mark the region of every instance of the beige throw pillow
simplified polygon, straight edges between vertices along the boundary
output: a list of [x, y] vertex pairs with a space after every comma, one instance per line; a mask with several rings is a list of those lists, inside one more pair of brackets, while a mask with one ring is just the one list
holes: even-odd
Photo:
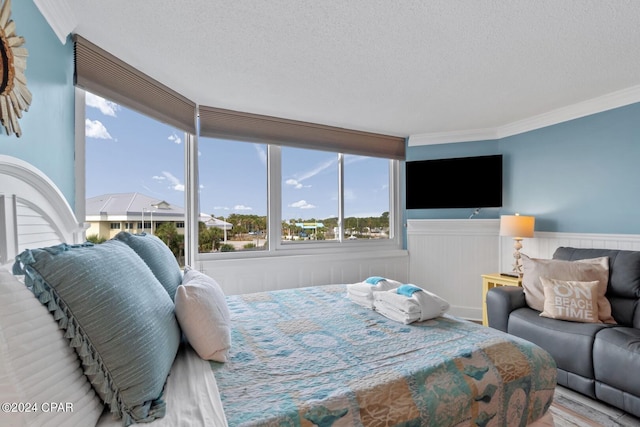
[[544, 289], [544, 309], [540, 316], [579, 322], [592, 323], [602, 323], [598, 317], [598, 281], [583, 282], [577, 281], [565, 281], [545, 278], [541, 276], [540, 280]]
[[175, 297], [175, 311], [180, 327], [193, 348], [202, 359], [226, 363], [231, 346], [230, 314], [223, 291], [217, 282], [212, 278], [196, 270], [185, 267], [185, 273], [182, 283], [177, 289]]
[[611, 306], [605, 295], [607, 289], [609, 277], [609, 257], [603, 257], [573, 261], [531, 258], [523, 254], [522, 258], [523, 266], [523, 285], [526, 301], [528, 306], [538, 311], [543, 311], [545, 298], [543, 286], [540, 280], [541, 277], [569, 281], [598, 281], [598, 319], [605, 323], [616, 323], [611, 314]]

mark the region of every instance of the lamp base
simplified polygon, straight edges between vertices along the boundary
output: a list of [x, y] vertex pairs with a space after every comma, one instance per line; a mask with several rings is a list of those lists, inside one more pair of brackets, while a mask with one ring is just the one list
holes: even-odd
[[521, 257], [520, 250], [522, 247], [522, 238], [518, 237], [514, 237], [514, 254], [513, 252], [514, 259], [513, 270], [512, 274], [517, 275], [513, 277], [523, 277], [523, 270], [521, 261]]

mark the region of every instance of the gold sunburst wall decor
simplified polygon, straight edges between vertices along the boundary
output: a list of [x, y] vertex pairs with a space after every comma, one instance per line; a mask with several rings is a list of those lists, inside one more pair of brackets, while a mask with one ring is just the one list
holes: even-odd
[[8, 135], [15, 133], [17, 137], [21, 136], [22, 132], [17, 119], [22, 117], [22, 112], [28, 110], [32, 100], [32, 93], [28, 90], [25, 74], [28, 52], [24, 45], [25, 39], [15, 34], [16, 26], [14, 21], [10, 19], [11, 11], [11, 0], [1, 0], [2, 4], [0, 8], [0, 113], [0, 120]]

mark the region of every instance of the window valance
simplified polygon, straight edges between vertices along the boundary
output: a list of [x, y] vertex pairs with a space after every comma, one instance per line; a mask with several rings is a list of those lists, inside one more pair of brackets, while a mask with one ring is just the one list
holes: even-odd
[[269, 143], [294, 147], [338, 152], [368, 156], [405, 160], [405, 138], [328, 126], [324, 125], [211, 107], [199, 106], [200, 126], [200, 136], [207, 137]]
[[160, 121], [193, 134], [196, 134], [196, 104], [183, 96], [80, 36], [75, 34], [74, 38], [75, 60], [75, 82], [76, 86], [140, 112]]

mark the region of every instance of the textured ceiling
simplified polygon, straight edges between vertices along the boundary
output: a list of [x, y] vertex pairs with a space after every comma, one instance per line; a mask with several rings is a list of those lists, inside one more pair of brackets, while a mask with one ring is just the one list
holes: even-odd
[[77, 25], [74, 31], [199, 104], [402, 136], [495, 128], [640, 84], [640, 1], [636, 0], [297, 0], [178, 0], [67, 0]]

